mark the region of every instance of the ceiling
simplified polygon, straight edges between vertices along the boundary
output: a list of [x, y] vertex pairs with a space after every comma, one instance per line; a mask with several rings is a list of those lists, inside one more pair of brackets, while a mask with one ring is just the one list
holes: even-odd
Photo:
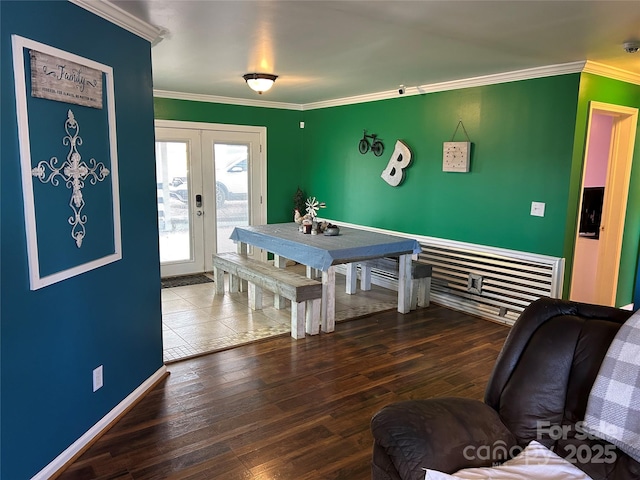
[[[151, 0], [113, 0], [113, 4], [141, 20], [164, 30], [162, 38], [152, 49], [153, 77], [155, 90], [305, 105], [380, 92], [397, 91], [401, 84], [409, 88], [494, 74], [575, 62], [591, 61], [640, 76], [640, 53], [625, 53], [623, 42], [631, 40], [640, 41], [640, 1], [437, 1], [425, 0], [349, 1]], [[250, 90], [241, 76], [249, 71], [279, 74], [273, 89], [260, 95]]]

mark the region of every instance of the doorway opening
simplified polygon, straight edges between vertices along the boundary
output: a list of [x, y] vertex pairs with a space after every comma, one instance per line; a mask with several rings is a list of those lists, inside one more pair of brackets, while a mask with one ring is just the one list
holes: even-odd
[[638, 113], [638, 109], [596, 102], [591, 102], [590, 106], [577, 233], [575, 243], [570, 296], [571, 300], [602, 305], [615, 306], [623, 234]]
[[266, 222], [266, 147], [266, 128], [167, 121], [156, 121], [156, 157], [158, 214], [161, 274], [163, 278], [208, 272], [212, 270], [212, 253], [235, 251], [235, 246], [229, 237], [235, 226], [262, 224]]

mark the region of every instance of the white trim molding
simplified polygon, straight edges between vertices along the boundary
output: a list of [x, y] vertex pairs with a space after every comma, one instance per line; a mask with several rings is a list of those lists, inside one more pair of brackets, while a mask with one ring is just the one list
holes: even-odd
[[587, 61], [583, 70], [583, 72], [593, 74], [628, 83], [632, 83], [640, 86], [640, 75], [617, 68], [591, 61]]
[[304, 109], [304, 105], [298, 104], [247, 99], [201, 94], [194, 94], [153, 89], [154, 97], [210, 103], [215, 103], [235, 105], [271, 108], [294, 110], [300, 111]]
[[[539, 67], [462, 79], [422, 85], [415, 87], [407, 87], [404, 96], [418, 95], [446, 91], [511, 82], [516, 81], [582, 72], [585, 62], [574, 62], [569, 63]], [[398, 97], [398, 90], [393, 90], [333, 100], [312, 103], [303, 105], [303, 110], [309, 110], [367, 102], [389, 99]]]
[[155, 26], [143, 21], [110, 2], [105, 0], [68, 0], [72, 3], [103, 18], [116, 25], [150, 42], [154, 45], [158, 44], [164, 37], [167, 33], [165, 29]]
[[[403, 97], [433, 93], [526, 80], [584, 72], [598, 75], [626, 82], [640, 85], [640, 75], [591, 61], [579, 61], [562, 64], [551, 65], [449, 81], [421, 85], [414, 87], [406, 87]], [[299, 104], [235, 98], [201, 94], [196, 94], [158, 90], [154, 90], [154, 97], [246, 106], [286, 109], [303, 111], [377, 101], [398, 98], [398, 90], [392, 90], [305, 104]]]
[[87, 448], [107, 430], [125, 413], [141, 399], [161, 380], [168, 374], [167, 367], [164, 365], [146, 380], [115, 407], [97, 423], [59, 455], [42, 470], [32, 477], [32, 480], [44, 480], [52, 478]]

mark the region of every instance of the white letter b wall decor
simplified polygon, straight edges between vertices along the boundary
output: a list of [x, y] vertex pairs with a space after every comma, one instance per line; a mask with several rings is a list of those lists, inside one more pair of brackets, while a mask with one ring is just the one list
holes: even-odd
[[390, 185], [395, 187], [399, 185], [403, 182], [405, 175], [404, 170], [409, 167], [412, 161], [412, 155], [408, 146], [400, 140], [397, 140], [395, 147], [387, 166], [380, 176]]

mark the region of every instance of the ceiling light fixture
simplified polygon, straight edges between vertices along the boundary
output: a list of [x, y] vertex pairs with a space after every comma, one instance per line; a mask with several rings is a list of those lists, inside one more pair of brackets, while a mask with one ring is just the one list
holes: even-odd
[[269, 90], [273, 85], [278, 76], [273, 74], [261, 73], [249, 73], [242, 76], [250, 88], [260, 94], [264, 92]]

